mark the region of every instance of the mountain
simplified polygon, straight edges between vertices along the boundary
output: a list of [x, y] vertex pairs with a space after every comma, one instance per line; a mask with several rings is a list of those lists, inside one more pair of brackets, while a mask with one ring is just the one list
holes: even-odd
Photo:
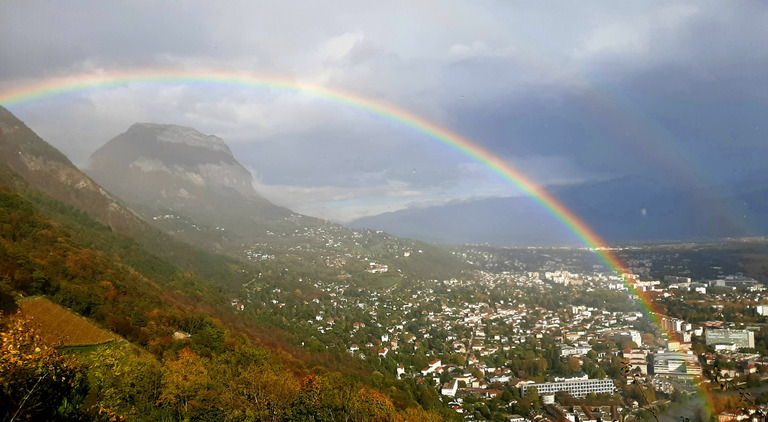
[[[0, 112], [0, 330], [3, 345], [0, 349], [0, 419], [56, 420], [127, 420], [124, 415], [143, 420], [221, 420], [251, 417], [256, 419], [279, 418], [297, 411], [332, 414], [344, 419], [370, 411], [356, 403], [373, 403], [387, 413], [387, 420], [401, 419], [406, 407], [419, 406], [411, 400], [395, 407], [391, 399], [373, 388], [362, 361], [342, 353], [332, 361], [323, 355], [309, 355], [288, 332], [256, 321], [257, 306], [236, 310], [230, 304], [237, 291], [224, 286], [258, 278], [271, 292], [277, 279], [252, 272], [252, 267], [224, 257], [223, 270], [216, 277], [202, 277], [192, 265], [182, 269], [154, 254], [115, 229], [138, 232], [140, 241], [152, 237], [165, 246], [159, 252], [215, 268], [212, 256], [180, 244], [140, 220], [119, 201], [71, 165], [64, 156], [41, 139], [3, 108]], [[314, 397], [355, 397], [343, 403], [329, 400], [319, 403], [305, 399], [306, 391], [317, 392]], [[96, 347], [114, 336], [100, 329], [104, 328], [126, 339], [103, 348]], [[77, 323], [80, 330], [61, 338], [63, 325]], [[425, 420], [442, 420], [440, 414], [423, 412]], [[55, 337], [74, 349], [58, 349]], [[309, 411], [299, 407], [304, 402], [313, 404]], [[40, 299], [28, 298], [42, 295], [59, 306]], [[408, 386], [401, 383], [391, 391], [401, 391]], [[246, 389], [233, 389], [231, 385], [247, 385]], [[194, 406], [177, 405], [187, 400]], [[112, 225], [100, 224], [96, 217]]]
[[[274, 235], [270, 244], [287, 245], [286, 252], [271, 262], [249, 263], [201, 251], [180, 242], [142, 221], [117, 197], [107, 192], [5, 109], [0, 109], [0, 332], [4, 347], [0, 347], [0, 363], [13, 366], [12, 371], [0, 371], [0, 419], [49, 420], [126, 420], [125, 416], [145, 420], [301, 419], [304, 415], [324, 414], [336, 419], [427, 420], [453, 420], [452, 413], [434, 394], [415, 399], [423, 387], [387, 372], [384, 385], [376, 362], [350, 356], [342, 343], [318, 341], [318, 331], [304, 320], [324, 309], [337, 308], [336, 294], [320, 289], [321, 280], [333, 280], [342, 273], [340, 293], [353, 284], [391, 289], [410, 273], [440, 269], [455, 276], [457, 259], [443, 250], [379, 233], [351, 230], [328, 223], [318, 231], [300, 225], [302, 218], [291, 214], [292, 231]], [[60, 349], [47, 342], [67, 324], [78, 319], [63, 308], [83, 317], [78, 337], [67, 340], [78, 349]], [[218, 188], [234, 190], [239, 197], [252, 195], [239, 181], [236, 165]], [[96, 327], [107, 329], [128, 341], [101, 348], [96, 346], [105, 340]], [[371, 259], [378, 263], [401, 261], [385, 275], [370, 273]], [[350, 298], [365, 294], [363, 288], [352, 288]], [[30, 299], [42, 295], [58, 306]], [[310, 275], [301, 271], [301, 264], [312, 270]], [[318, 253], [333, 251], [333, 258]]]
[[[448, 276], [462, 270], [464, 265], [446, 251], [424, 244], [368, 230], [356, 231], [316, 218], [297, 214], [271, 203], [257, 194], [252, 187], [252, 176], [237, 160], [222, 139], [201, 133], [195, 129], [168, 124], [136, 123], [92, 154], [92, 163], [86, 171], [103, 186], [127, 202], [130, 207], [154, 226], [188, 243], [211, 251], [225, 253], [256, 262], [265, 256], [277, 257], [294, 271], [327, 272], [327, 278], [346, 274], [365, 276], [369, 260], [392, 266], [392, 271], [403, 271], [402, 275], [430, 277]], [[339, 260], [346, 262], [345, 268], [336, 268], [325, 263]], [[404, 259], [405, 251], [423, 251]]]
[[118, 199], [103, 189], [71, 163], [67, 157], [40, 138], [22, 122], [6, 109], [0, 106], [0, 160], [33, 187], [53, 198], [87, 212], [94, 219], [118, 232], [126, 234], [144, 230], [148, 228], [140, 218], [121, 204]]
[[130, 237], [150, 253], [184, 270], [193, 271], [203, 276], [236, 284], [239, 277], [233, 267], [237, 265], [236, 261], [230, 258], [201, 251], [175, 239], [147, 223], [120, 199], [106, 190], [72, 164], [68, 158], [38, 136], [27, 126], [6, 109], [0, 106], [0, 181], [11, 186], [18, 191], [47, 202], [53, 199], [87, 215], [91, 219], [110, 228], [114, 232]]
[[264, 234], [271, 226], [269, 222], [279, 221], [292, 215], [290, 210], [273, 204], [256, 193], [252, 186], [252, 176], [233, 156], [228, 146], [218, 137], [203, 134], [191, 128], [167, 124], [139, 123], [133, 125], [124, 133], [118, 135], [91, 155], [91, 164], [85, 171], [106, 188], [126, 201], [144, 218], [163, 230], [199, 246], [220, 251], [223, 243], [240, 241]]
[[[615, 243], [690, 240], [700, 240], [761, 235], [768, 233], [768, 183], [754, 184], [747, 189], [734, 189], [727, 192], [712, 190], [685, 190], [655, 179], [636, 177], [626, 177], [606, 181], [556, 188], [551, 191], [565, 206], [579, 216], [605, 240]], [[398, 236], [405, 236], [433, 242], [458, 243], [489, 243], [520, 246], [571, 245], [580, 241], [533, 199], [525, 197], [507, 197], [461, 202], [425, 208], [414, 208], [362, 218], [349, 224], [353, 227], [364, 227], [386, 231]]]

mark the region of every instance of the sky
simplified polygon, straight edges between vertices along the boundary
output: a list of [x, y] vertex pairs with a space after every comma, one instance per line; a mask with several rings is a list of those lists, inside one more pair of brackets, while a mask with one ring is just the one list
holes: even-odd
[[[137, 1], [125, 2], [79, 1], [62, 2], [0, 0], [0, 90], [46, 78], [99, 73], [135, 68], [215, 69], [271, 75], [342, 90], [409, 111], [486, 147], [542, 185], [549, 187], [597, 182], [629, 176], [652, 178], [684, 188], [733, 190], [747, 184], [768, 182], [768, 24], [768, 3], [755, 1], [689, 2], [663, 1], [409, 1], [183, 2]], [[135, 122], [174, 123], [219, 136], [229, 144], [237, 159], [253, 173], [257, 191], [272, 201], [299, 212], [342, 222], [387, 211], [522, 194], [481, 165], [410, 128], [369, 112], [300, 93], [266, 88], [171, 83], [126, 85], [55, 96], [9, 107], [25, 123], [82, 167], [92, 152]]]

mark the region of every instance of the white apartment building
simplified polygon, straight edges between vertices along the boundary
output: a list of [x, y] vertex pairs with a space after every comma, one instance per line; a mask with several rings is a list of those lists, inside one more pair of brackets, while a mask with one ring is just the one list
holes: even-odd
[[553, 394], [560, 391], [566, 391], [576, 398], [581, 398], [591, 393], [613, 393], [616, 391], [613, 380], [609, 379], [589, 379], [587, 380], [580, 380], [557, 382], [537, 383], [525, 385], [521, 387], [521, 392], [523, 396], [528, 389], [535, 387], [539, 394]]

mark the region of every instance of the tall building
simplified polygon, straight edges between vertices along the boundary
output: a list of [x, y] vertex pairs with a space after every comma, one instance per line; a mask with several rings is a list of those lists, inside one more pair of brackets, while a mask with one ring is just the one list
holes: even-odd
[[739, 348], [755, 348], [754, 336], [754, 332], [747, 330], [715, 329], [707, 329], [705, 332], [705, 340], [707, 345], [728, 345], [732, 344]]

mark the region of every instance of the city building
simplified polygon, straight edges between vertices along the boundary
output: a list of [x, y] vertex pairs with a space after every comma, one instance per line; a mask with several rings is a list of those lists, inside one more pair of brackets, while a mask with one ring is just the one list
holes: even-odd
[[653, 375], [681, 375], [692, 376], [701, 375], [702, 372], [696, 355], [671, 352], [662, 352], [653, 355]]
[[622, 354], [625, 361], [630, 367], [630, 372], [638, 368], [642, 374], [647, 375], [648, 373], [647, 351], [640, 349], [625, 349]]
[[715, 329], [707, 329], [705, 332], [706, 345], [727, 345], [732, 344], [739, 348], [755, 348], [754, 336], [754, 332], [747, 330]]
[[612, 379], [589, 379], [587, 380], [579, 380], [558, 382], [536, 383], [528, 384], [521, 387], [521, 393], [524, 397], [526, 390], [535, 387], [540, 395], [551, 394], [561, 391], [565, 391], [569, 393], [574, 397], [581, 398], [591, 393], [614, 393], [616, 390]]
[[442, 386], [441, 393], [441, 394], [449, 397], [453, 397], [456, 395], [458, 388], [458, 382], [457, 380], [453, 380], [453, 381], [446, 383]]

